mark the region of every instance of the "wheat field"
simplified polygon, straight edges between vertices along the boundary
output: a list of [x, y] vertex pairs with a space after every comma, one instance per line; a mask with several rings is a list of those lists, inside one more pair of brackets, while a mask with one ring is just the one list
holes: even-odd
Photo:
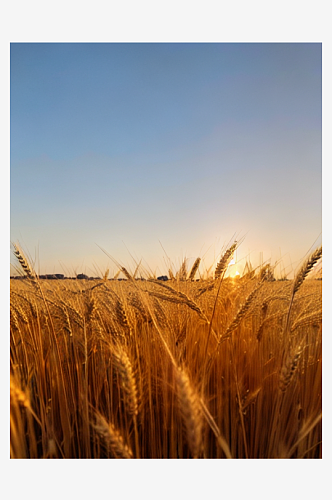
[[310, 272], [323, 253], [321, 247], [314, 251], [292, 280], [275, 281], [270, 265], [234, 279], [226, 277], [227, 266], [236, 248], [236, 242], [224, 251], [211, 276], [196, 281], [200, 258], [188, 270], [184, 265], [166, 282], [148, 276], [143, 280], [121, 268], [126, 280], [108, 279], [107, 274], [99, 280], [40, 280], [19, 245], [14, 245], [15, 253], [25, 279], [10, 281], [10, 458], [132, 458], [141, 459], [322, 458], [322, 281], [310, 278]]

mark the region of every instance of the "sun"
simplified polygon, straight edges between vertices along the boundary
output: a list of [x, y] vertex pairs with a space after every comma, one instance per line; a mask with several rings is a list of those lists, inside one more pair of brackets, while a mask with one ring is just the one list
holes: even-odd
[[[231, 278], [235, 278], [240, 277], [240, 274], [238, 270], [236, 270], [234, 275], [232, 272], [230, 275]], [[236, 267], [236, 263], [235, 258], [232, 258], [228, 265], [228, 269], [231, 266], [235, 265]]]

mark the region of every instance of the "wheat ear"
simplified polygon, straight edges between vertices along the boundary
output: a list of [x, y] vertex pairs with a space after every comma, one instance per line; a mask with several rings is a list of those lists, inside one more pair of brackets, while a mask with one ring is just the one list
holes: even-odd
[[120, 346], [111, 346], [111, 357], [113, 365], [117, 372], [120, 378], [122, 388], [125, 394], [125, 401], [127, 408], [128, 412], [132, 415], [138, 415], [138, 403], [137, 386], [133, 368], [130, 360], [125, 350]]
[[322, 246], [318, 247], [305, 262], [297, 274], [294, 279], [291, 295], [290, 302], [287, 315], [285, 328], [284, 333], [285, 335], [288, 330], [289, 325], [292, 306], [295, 295], [301, 286], [307, 276], [313, 267], [318, 261], [322, 255]]
[[17, 244], [13, 243], [14, 249], [14, 254], [18, 260], [24, 272], [34, 285], [37, 286], [37, 280], [35, 272], [34, 272], [29, 263], [23, 252], [19, 247]]
[[201, 259], [199, 256], [195, 261], [192, 267], [188, 278], [190, 281], [194, 280], [195, 275], [198, 269]]
[[197, 304], [184, 294], [178, 295], [178, 296], [162, 294], [157, 292], [152, 292], [148, 291], [149, 295], [177, 304], [183, 304], [187, 305], [190, 309], [194, 310], [203, 320], [209, 324], [209, 320], [208, 319], [202, 310]]
[[228, 263], [237, 247], [237, 243], [234, 243], [230, 248], [225, 251], [218, 263], [215, 270], [215, 279], [218, 279], [223, 274], [227, 267]]
[[181, 281], [182, 281], [186, 280], [187, 276], [187, 261], [185, 258], [176, 276], [177, 279]]
[[285, 392], [290, 384], [298, 365], [299, 359], [301, 355], [302, 351], [302, 346], [298, 346], [294, 353], [288, 352], [280, 372], [279, 383], [279, 388], [281, 392]]
[[224, 340], [228, 338], [231, 334], [239, 325], [246, 314], [252, 302], [254, 297], [259, 289], [261, 288], [262, 284], [261, 284], [251, 292], [248, 296], [245, 302], [240, 308], [236, 316], [225, 332], [225, 334], [223, 334], [219, 340], [219, 343]]
[[126, 312], [126, 311], [122, 302], [119, 297], [117, 297], [116, 302], [115, 311], [117, 320], [120, 326], [124, 329], [126, 333], [130, 334], [131, 333], [131, 329]]
[[201, 408], [199, 396], [193, 388], [190, 382], [188, 375], [182, 370], [178, 368], [175, 368], [175, 379], [176, 381], [178, 398], [181, 411], [186, 430], [187, 441], [193, 457], [198, 458], [202, 450], [202, 444], [203, 416]]
[[297, 319], [291, 327], [290, 331], [292, 332], [299, 327], [304, 328], [308, 326], [313, 325], [321, 324], [322, 322], [322, 311], [321, 311], [310, 314], [308, 314]]
[[125, 267], [121, 267], [120, 272], [121, 270], [124, 275], [125, 275], [128, 280], [134, 282], [134, 279]]
[[112, 423], [108, 423], [105, 418], [98, 413], [96, 413], [95, 418], [95, 423], [92, 423], [92, 426], [100, 437], [104, 440], [105, 443], [109, 445], [111, 449], [117, 458], [128, 459], [133, 459], [133, 453], [130, 447], [125, 443], [123, 438], [121, 434], [115, 427]]
[[306, 277], [314, 266], [322, 256], [322, 246], [321, 246], [311, 254], [311, 255], [303, 265], [300, 270], [297, 274], [294, 280], [292, 294], [293, 297], [295, 294], [299, 289]]

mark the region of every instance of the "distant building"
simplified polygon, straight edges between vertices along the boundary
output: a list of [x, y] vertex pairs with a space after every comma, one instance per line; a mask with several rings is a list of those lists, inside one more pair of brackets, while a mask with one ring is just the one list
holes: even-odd
[[86, 275], [82, 273], [77, 275], [77, 279], [88, 279], [90, 278]]

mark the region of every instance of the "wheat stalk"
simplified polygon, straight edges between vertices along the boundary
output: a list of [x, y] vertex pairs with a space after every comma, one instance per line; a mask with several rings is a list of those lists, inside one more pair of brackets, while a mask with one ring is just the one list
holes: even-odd
[[226, 458], [228, 459], [232, 459], [232, 457], [228, 444], [223, 436], [222, 436], [220, 431], [216, 423], [202, 399], [200, 399], [200, 404], [206, 420], [217, 439], [217, 442], [225, 454]]
[[28, 410], [38, 423], [40, 425], [42, 425], [41, 422], [33, 410], [31, 405], [29, 393], [27, 389], [24, 391], [19, 387], [18, 383], [14, 379], [14, 377], [11, 373], [10, 378], [10, 396], [11, 404], [14, 402]]

